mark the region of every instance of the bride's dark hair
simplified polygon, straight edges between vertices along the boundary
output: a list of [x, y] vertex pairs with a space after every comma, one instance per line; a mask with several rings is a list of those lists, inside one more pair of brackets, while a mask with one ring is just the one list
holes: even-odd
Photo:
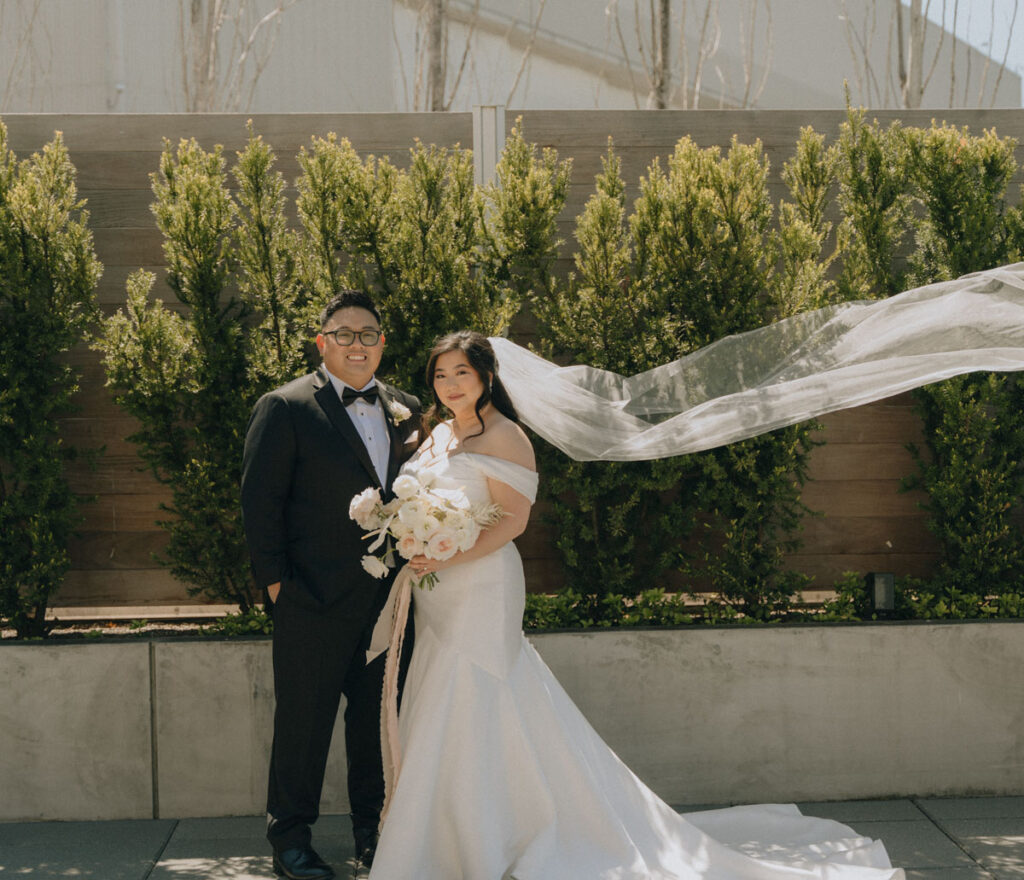
[[500, 413], [518, 424], [519, 418], [511, 399], [499, 378], [497, 358], [487, 337], [476, 331], [462, 330], [445, 335], [436, 342], [429, 355], [426, 371], [426, 381], [434, 398], [433, 404], [424, 416], [424, 422], [429, 432], [442, 420], [440, 414], [444, 408], [434, 390], [434, 372], [439, 356], [455, 351], [461, 351], [482, 382], [484, 388], [475, 405], [476, 414], [481, 424], [481, 434], [485, 428], [481, 414], [483, 408], [490, 402]]

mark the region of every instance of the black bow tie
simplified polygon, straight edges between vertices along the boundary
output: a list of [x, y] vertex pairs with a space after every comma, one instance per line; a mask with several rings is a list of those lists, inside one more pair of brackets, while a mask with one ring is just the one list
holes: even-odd
[[370, 404], [375, 404], [378, 398], [378, 390], [376, 386], [371, 387], [360, 391], [355, 390], [345, 385], [342, 394], [343, 405], [347, 406], [361, 398]]

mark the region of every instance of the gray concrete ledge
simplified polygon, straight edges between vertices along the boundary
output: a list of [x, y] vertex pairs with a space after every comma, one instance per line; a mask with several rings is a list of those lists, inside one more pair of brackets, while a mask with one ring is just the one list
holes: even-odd
[[[672, 804], [823, 801], [872, 798], [1024, 795], [1024, 622], [702, 628], [535, 634], [530, 639], [595, 728], [637, 774]], [[0, 677], [6, 692], [0, 704], [0, 820], [164, 819], [261, 815], [263, 809], [273, 701], [269, 639], [209, 641], [167, 640], [86, 644], [0, 643]], [[337, 736], [331, 754], [323, 801], [324, 813], [346, 813], [344, 738]]]

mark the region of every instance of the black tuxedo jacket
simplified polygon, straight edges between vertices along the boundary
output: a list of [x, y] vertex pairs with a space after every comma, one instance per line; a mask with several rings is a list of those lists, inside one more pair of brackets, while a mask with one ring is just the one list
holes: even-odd
[[[312, 610], [338, 607], [351, 622], [377, 614], [388, 580], [374, 580], [362, 569], [361, 558], [368, 550], [362, 529], [347, 515], [351, 498], [368, 487], [377, 486], [385, 498], [402, 463], [414, 452], [419, 443], [420, 407], [417, 398], [377, 381], [390, 435], [390, 455], [386, 485], [382, 487], [364, 444], [323, 368], [264, 395], [256, 404], [249, 423], [244, 450], [241, 493], [245, 529], [255, 579], [260, 588], [281, 581], [280, 601], [293, 602]], [[401, 421], [393, 412], [395, 403], [406, 407], [412, 415]]]

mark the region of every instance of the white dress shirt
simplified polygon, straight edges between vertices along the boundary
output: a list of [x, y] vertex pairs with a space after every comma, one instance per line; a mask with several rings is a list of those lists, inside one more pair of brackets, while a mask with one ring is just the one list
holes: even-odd
[[[390, 439], [382, 400], [378, 397], [377, 401], [372, 404], [359, 397], [345, 408], [361, 438], [380, 481], [382, 487], [386, 485], [390, 448]], [[351, 387], [335, 376], [324, 366], [324, 370], [341, 400], [344, 388]], [[376, 386], [376, 380], [372, 379], [362, 388], [353, 390], [362, 391]]]

